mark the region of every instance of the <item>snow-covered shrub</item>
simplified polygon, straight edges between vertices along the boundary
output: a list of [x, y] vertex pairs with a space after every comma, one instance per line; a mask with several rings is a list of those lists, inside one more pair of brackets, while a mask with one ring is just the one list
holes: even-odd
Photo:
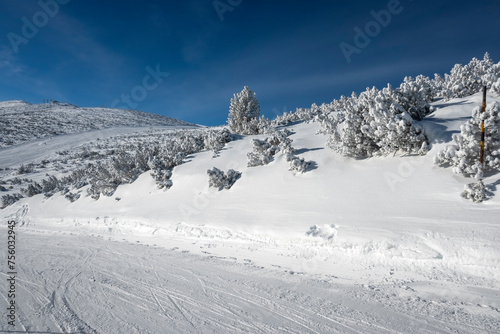
[[477, 181], [479, 182], [470, 183], [464, 186], [464, 190], [461, 195], [464, 198], [469, 199], [475, 202], [481, 202], [487, 199], [486, 189], [484, 184], [482, 180]]
[[228, 119], [228, 124], [230, 128], [234, 133], [248, 135], [258, 134], [258, 121], [260, 110], [260, 106], [255, 93], [246, 85], [241, 92], [234, 95], [231, 101]]
[[158, 156], [154, 156], [153, 158], [149, 160], [148, 165], [151, 170], [151, 175], [154, 179], [159, 189], [170, 189], [173, 184], [171, 180], [172, 172], [169, 166], [169, 162], [164, 159], [160, 159]]
[[21, 165], [18, 169], [17, 174], [19, 175], [31, 173], [35, 171], [35, 165], [32, 163], [31, 163], [27, 165]]
[[91, 187], [87, 191], [90, 196], [94, 199], [99, 199], [101, 195], [107, 196], [111, 196], [114, 192], [120, 183], [120, 180], [116, 179], [108, 169], [102, 164], [95, 164], [97, 165], [92, 165], [89, 171], [92, 176], [89, 181]]
[[472, 177], [481, 171], [480, 160], [481, 122], [484, 118], [485, 130], [485, 141], [484, 170], [500, 170], [500, 105], [496, 102], [487, 107], [485, 112], [481, 112], [481, 108], [477, 107], [472, 111], [472, 118], [460, 127], [461, 132], [453, 135], [454, 144], [448, 146], [443, 150], [438, 153], [434, 159], [435, 164], [442, 165], [452, 165], [454, 173]]
[[217, 188], [219, 191], [223, 189], [230, 189], [234, 184], [241, 176], [241, 172], [236, 171], [232, 169], [228, 170], [226, 173], [215, 167], [212, 169], [207, 171], [209, 178], [209, 186], [212, 187]]
[[13, 193], [15, 194], [7, 194], [2, 196], [2, 205], [1, 207], [2, 209], [8, 206], [13, 204], [18, 201], [24, 197], [22, 195], [18, 193]]
[[57, 192], [63, 190], [65, 186], [61, 183], [59, 179], [54, 176], [51, 176], [47, 179], [42, 180], [42, 192], [43, 192], [45, 196], [50, 197]]
[[272, 121], [268, 119], [263, 115], [262, 116], [258, 118], [257, 123], [258, 134], [269, 134], [274, 132], [275, 130], [276, 132], [276, 128]]
[[73, 202], [79, 199], [80, 197], [80, 193], [75, 193], [69, 192], [65, 194], [65, 198], [69, 200], [71, 202]]
[[68, 176], [63, 177], [62, 180], [63, 184], [68, 185], [72, 185], [75, 189], [79, 189], [87, 185], [88, 185], [88, 179], [87, 170], [83, 168], [80, 168], [74, 171]]
[[290, 164], [290, 171], [296, 172], [299, 173], [304, 173], [308, 170], [311, 163], [310, 161], [305, 161], [305, 159], [292, 155], [287, 156], [287, 158]]
[[253, 152], [247, 153], [248, 161], [248, 167], [253, 167], [267, 164], [271, 162], [272, 158], [276, 152], [276, 148], [271, 145], [266, 138], [266, 140], [253, 139]]
[[293, 149], [291, 145], [292, 140], [287, 137], [292, 133], [286, 129], [274, 132], [271, 136], [263, 140], [257, 139], [253, 139], [253, 152], [247, 153], [248, 159], [248, 167], [253, 167], [258, 166], [265, 165], [271, 162], [275, 154], [281, 151], [284, 154], [289, 154], [293, 153]]
[[28, 184], [27, 188], [25, 188], [21, 189], [21, 191], [26, 197], [30, 197], [43, 193], [43, 189], [41, 185], [39, 183], [36, 182]]
[[321, 226], [315, 225], [311, 226], [310, 229], [306, 233], [307, 236], [316, 237], [322, 238], [328, 240], [332, 240], [337, 237], [338, 231], [337, 233], [337, 228], [334, 224], [328, 225], [324, 224], [326, 225], [319, 225]]
[[[107, 167], [110, 172], [118, 182], [120, 184], [132, 183], [142, 172], [146, 171], [147, 162], [138, 163], [143, 160], [142, 152], [135, 152], [135, 154], [131, 154], [124, 151], [122, 151], [111, 157], [110, 167]], [[146, 166], [142, 165], [146, 163]]]
[[274, 131], [270, 137], [266, 139], [269, 143], [274, 149], [272, 150], [275, 152], [281, 151], [284, 154], [289, 154], [293, 153], [293, 149], [291, 146], [291, 144], [293, 140], [288, 137], [293, 133], [291, 131], [287, 129], [282, 129], [284, 130]]
[[228, 129], [224, 129], [220, 131], [209, 130], [204, 138], [204, 143], [205, 149], [212, 150], [214, 154], [214, 157], [218, 156], [220, 152], [224, 147], [228, 143], [231, 141], [231, 134]]
[[399, 104], [413, 119], [420, 121], [432, 111], [431, 107], [429, 103], [433, 101], [433, 94], [432, 85], [430, 79], [420, 74], [416, 79], [409, 77], [405, 77], [403, 83], [394, 91], [395, 103]]

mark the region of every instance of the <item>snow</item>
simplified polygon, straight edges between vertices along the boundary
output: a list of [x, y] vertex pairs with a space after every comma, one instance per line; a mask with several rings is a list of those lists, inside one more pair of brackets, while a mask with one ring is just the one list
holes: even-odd
[[[15, 217], [19, 222], [16, 231], [18, 237], [18, 331], [81, 333], [494, 333], [500, 328], [500, 201], [495, 192], [489, 200], [479, 204], [461, 198], [460, 193], [470, 180], [433, 164], [434, 155], [452, 141], [451, 137], [470, 116], [473, 108], [481, 103], [480, 93], [466, 98], [433, 103], [437, 110], [420, 123], [427, 131], [432, 147], [426, 156], [390, 156], [359, 160], [342, 157], [325, 146], [326, 135], [315, 135], [321, 126], [315, 122], [290, 125], [292, 144], [298, 157], [315, 163], [304, 173], [292, 173], [284, 155], [279, 152], [268, 166], [247, 167], [247, 154], [253, 150], [253, 139], [265, 139], [265, 135], [243, 137], [227, 144], [217, 158], [209, 151], [190, 155], [187, 162], [173, 169], [171, 190], [159, 190], [148, 171], [131, 184], [121, 185], [113, 195], [95, 200], [84, 196], [72, 203], [59, 194], [46, 198], [40, 195], [24, 199], [0, 211], [1, 230], [5, 232], [8, 217]], [[34, 142], [23, 144], [17, 155], [14, 147], [0, 149], [0, 167], [14, 167], [51, 154], [65, 145], [73, 146], [91, 140], [95, 133], [55, 136], [44, 145]], [[233, 169], [243, 174], [230, 189], [218, 190], [208, 186], [207, 170], [215, 167], [223, 171]], [[490, 175], [483, 181], [495, 191], [498, 175]], [[107, 133], [108, 139], [117, 133], [126, 134], [127, 129], [114, 129]], [[7, 284], [0, 284], [1, 295], [6, 296]], [[14, 330], [2, 321], [0, 330]], [[1, 238], [0, 248], [6, 250], [6, 238]], [[488, 95], [489, 103], [500, 98]], [[2, 251], [2, 262], [6, 263], [6, 251]]]

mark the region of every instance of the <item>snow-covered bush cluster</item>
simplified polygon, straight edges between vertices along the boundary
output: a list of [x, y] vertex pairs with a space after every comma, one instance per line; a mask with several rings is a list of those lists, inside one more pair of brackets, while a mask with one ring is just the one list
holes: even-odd
[[270, 145], [266, 137], [266, 140], [253, 139], [253, 152], [247, 153], [248, 161], [248, 167], [253, 167], [258, 166], [265, 165], [271, 162], [273, 157], [276, 153], [276, 148]]
[[209, 178], [209, 186], [212, 187], [217, 188], [219, 191], [223, 189], [230, 189], [234, 184], [241, 176], [241, 172], [236, 171], [232, 169], [229, 170], [225, 173], [221, 170], [215, 167], [212, 169], [207, 171]]
[[481, 179], [483, 171], [479, 159], [479, 155], [481, 136], [481, 123], [484, 119], [485, 131], [485, 144], [484, 167], [484, 172], [500, 169], [500, 105], [496, 102], [486, 108], [485, 112], [481, 112], [481, 108], [477, 107], [473, 110], [471, 119], [461, 126], [461, 132], [453, 135], [454, 144], [448, 146], [437, 154], [433, 161], [437, 164], [444, 166], [451, 165], [454, 173]]
[[[293, 112], [287, 112], [268, 123], [273, 128], [299, 121], [319, 121], [322, 126], [321, 132], [330, 135], [327, 145], [343, 155], [359, 158], [365, 158], [377, 155], [386, 155], [398, 152], [409, 154], [427, 154], [428, 139], [422, 127], [416, 123], [434, 111], [430, 104], [437, 98], [450, 99], [475, 94], [485, 85], [495, 92], [500, 92], [500, 63], [494, 64], [487, 52], [482, 61], [474, 58], [465, 66], [457, 65], [443, 77], [437, 74], [432, 79], [421, 74], [415, 78], [406, 77], [399, 87], [394, 89], [389, 85], [381, 90], [370, 88], [358, 95], [353, 93], [351, 97], [343, 96], [338, 100], [320, 106], [313, 104], [310, 109], [301, 108]], [[256, 115], [252, 108], [258, 105], [255, 94], [246, 88], [231, 101], [231, 110], [243, 110], [236, 114], [247, 115]], [[275, 153], [273, 146], [256, 140], [254, 152], [249, 154], [249, 167], [269, 163]], [[240, 117], [236, 125], [232, 125], [236, 117], [230, 115], [230, 123], [232, 130], [238, 133], [251, 134], [263, 133], [258, 129], [256, 116], [250, 117]], [[236, 126], [247, 123], [245, 130]]]
[[209, 130], [205, 136], [204, 141], [205, 148], [213, 151], [215, 157], [219, 155], [220, 151], [224, 148], [225, 144], [231, 142], [232, 136], [229, 130], [225, 128], [219, 131], [215, 130]]
[[483, 60], [478, 60], [477, 58], [473, 58], [469, 63], [463, 66], [459, 64], [455, 65], [449, 74], [445, 74], [444, 82], [442, 83], [441, 90], [436, 92], [436, 96], [442, 97], [446, 99], [466, 97], [481, 91], [482, 87], [492, 88], [500, 78], [500, 63], [495, 64], [487, 52], [484, 56]]
[[281, 115], [278, 115], [275, 119], [271, 121], [272, 126], [275, 127], [287, 125], [291, 123], [304, 121], [308, 122], [314, 120], [316, 116], [321, 114], [325, 114], [331, 111], [328, 104], [323, 104], [320, 106], [314, 104], [309, 108], [297, 108], [295, 112], [289, 111], [291, 112], [285, 112]]
[[252, 167], [265, 165], [271, 162], [276, 153], [281, 152], [285, 154], [292, 154], [293, 152], [291, 145], [292, 140], [288, 137], [291, 133], [288, 129], [276, 131], [271, 137], [266, 138], [263, 140], [257, 139], [253, 139], [253, 152], [247, 153], [248, 161], [248, 167]]
[[[41, 164], [17, 169], [24, 172], [33, 171], [30, 175], [37, 176], [39, 180], [13, 178], [9, 180], [1, 180], [7, 185], [19, 188], [18, 192], [10, 191], [2, 197], [2, 207], [12, 204], [23, 197], [29, 197], [39, 194], [44, 194], [49, 197], [60, 191], [70, 200], [74, 200], [79, 197], [83, 187], [87, 187], [87, 194], [96, 200], [101, 196], [111, 196], [119, 185], [133, 182], [142, 173], [149, 171], [160, 189], [169, 189], [172, 185], [171, 177], [173, 168], [183, 163], [188, 155], [205, 150], [222, 149], [229, 139], [227, 130], [190, 130], [168, 131], [157, 130], [134, 135], [117, 136], [104, 141], [98, 140], [69, 152], [59, 152], [60, 157], [51, 161]], [[54, 169], [53, 174], [46, 177], [40, 175], [44, 169]], [[37, 169], [41, 170], [37, 173], [33, 173]]]
[[[482, 61], [474, 58], [466, 65], [456, 65], [449, 74], [441, 75], [435, 74], [433, 79], [421, 74], [415, 78], [406, 77], [401, 85], [393, 91], [394, 101], [414, 119], [420, 120], [433, 111], [428, 104], [438, 98], [442, 98], [446, 100], [463, 97], [477, 93], [485, 85], [494, 92], [500, 94], [500, 63], [494, 63], [487, 52]], [[285, 125], [293, 122], [317, 120], [329, 121], [324, 118], [329, 118], [331, 113], [354, 108], [353, 104], [359, 97], [354, 92], [351, 97], [342, 96], [339, 100], [335, 100], [330, 103], [319, 106], [314, 104], [309, 108], [300, 108], [293, 112], [286, 112], [270, 122], [275, 126]]]
[[416, 113], [421, 112], [416, 108], [426, 105], [422, 101], [425, 97], [419, 92], [413, 95], [414, 91], [408, 88], [406, 95], [394, 90], [389, 86], [379, 91], [377, 88], [368, 89], [357, 97], [354, 93], [351, 98], [344, 98], [340, 101], [335, 101], [336, 112], [316, 117], [323, 126], [323, 132], [331, 135], [327, 144], [334, 150], [346, 156], [361, 158], [365, 158], [377, 155], [387, 155], [399, 151], [410, 154], [420, 153], [425, 155], [427, 147], [428, 140], [422, 127], [416, 123], [408, 112], [398, 101], [419, 101], [415, 108]]
[[290, 164], [290, 170], [299, 173], [303, 173], [307, 171], [312, 163], [311, 161], [307, 161], [294, 155], [295, 149], [291, 146], [292, 140], [289, 136], [293, 133], [287, 129], [275, 131], [270, 137], [265, 138], [264, 140], [256, 139], [253, 140], [253, 152], [247, 153], [248, 161], [248, 167], [262, 166], [270, 163], [278, 152], [280, 152]]
[[7, 194], [2, 196], [2, 204], [1, 208], [4, 208], [15, 203], [24, 197], [22, 195], [18, 193], [13, 193], [15, 194]]
[[31, 163], [27, 165], [22, 165], [19, 167], [17, 172], [19, 175], [31, 173], [35, 171], [35, 167], [33, 163]]

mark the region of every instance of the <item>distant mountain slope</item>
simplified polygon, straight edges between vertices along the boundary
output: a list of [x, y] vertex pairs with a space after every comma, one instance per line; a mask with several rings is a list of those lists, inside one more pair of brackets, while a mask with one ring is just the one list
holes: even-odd
[[19, 144], [54, 135], [84, 132], [93, 130], [117, 127], [162, 126], [185, 126], [194, 125], [183, 121], [159, 115], [133, 110], [102, 108], [80, 108], [70, 104], [55, 102], [40, 104], [31, 104], [24, 101], [10, 101], [0, 102], [0, 148]]

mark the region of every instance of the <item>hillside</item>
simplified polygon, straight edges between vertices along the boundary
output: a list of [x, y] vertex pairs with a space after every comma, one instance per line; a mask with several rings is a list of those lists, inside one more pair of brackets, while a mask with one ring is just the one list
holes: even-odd
[[[78, 331], [86, 333], [157, 333], [161, 332], [196, 333], [229, 332], [362, 333], [493, 333], [500, 327], [500, 240], [498, 174], [490, 174], [484, 180], [490, 191], [490, 199], [480, 204], [465, 200], [459, 194], [469, 179], [434, 164], [433, 157], [448, 144], [481, 101], [480, 94], [433, 103], [434, 111], [419, 123], [425, 130], [431, 145], [427, 155], [398, 154], [359, 159], [345, 157], [327, 147], [327, 135], [317, 133], [321, 128], [318, 122], [298, 122], [281, 126], [279, 130], [288, 130], [297, 156], [311, 162], [305, 173], [292, 172], [284, 154], [278, 152], [268, 165], [249, 167], [247, 154], [253, 150], [253, 139], [264, 139], [269, 135], [239, 136], [215, 152], [200, 144], [172, 170], [170, 189], [161, 189], [149, 170], [119, 186], [108, 196], [93, 197], [86, 194], [91, 185], [69, 187], [69, 193], [82, 195], [72, 201], [68, 200], [68, 191], [55, 191], [51, 197], [40, 194], [20, 200], [0, 211], [1, 221], [18, 220], [19, 248], [20, 305], [19, 318], [24, 329]], [[53, 147], [44, 151], [45, 145], [24, 146], [33, 152], [19, 155], [0, 155], [2, 177], [4, 192], [13, 193], [34, 180], [40, 182], [50, 174], [60, 179], [83, 166], [108, 159], [108, 153], [123, 147], [130, 151], [138, 147], [202, 141], [207, 130], [158, 130], [148, 132], [115, 134], [104, 140], [90, 140], [58, 153]], [[232, 168], [242, 173], [231, 188], [219, 191], [209, 186], [207, 171], [214, 167], [226, 171]], [[52, 140], [79, 142], [78, 135], [66, 135]], [[488, 94], [488, 103], [500, 102], [498, 95]], [[33, 166], [19, 175], [19, 167]]]
[[184, 126], [191, 125], [186, 122], [163, 116], [132, 110], [101, 108], [80, 108], [70, 104], [57, 102], [34, 104], [16, 100], [0, 102], [0, 147], [6, 147], [32, 141], [41, 138], [45, 138], [57, 135], [87, 132], [95, 130], [119, 127], [175, 126]]

